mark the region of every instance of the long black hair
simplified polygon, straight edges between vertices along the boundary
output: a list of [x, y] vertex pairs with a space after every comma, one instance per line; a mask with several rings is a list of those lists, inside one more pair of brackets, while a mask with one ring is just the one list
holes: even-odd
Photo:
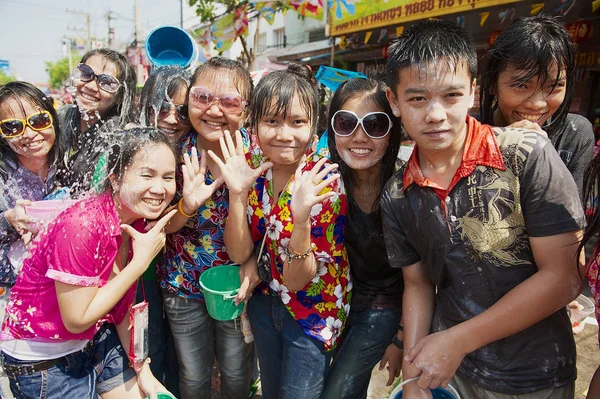
[[312, 136], [316, 135], [318, 126], [319, 108], [319, 95], [314, 83], [312, 74], [306, 66], [298, 63], [291, 62], [286, 69], [271, 72], [260, 81], [252, 94], [249, 107], [249, 126], [252, 132], [257, 133], [259, 123], [264, 116], [272, 113], [276, 115], [281, 114], [285, 118], [290, 111], [294, 97], [298, 96], [301, 106], [308, 116]]
[[481, 119], [483, 123], [493, 124], [494, 111], [498, 108], [496, 94], [499, 75], [509, 67], [523, 72], [518, 81], [525, 81], [537, 77], [542, 83], [539, 89], [550, 79], [558, 81], [560, 74], [554, 78], [548, 75], [553, 66], [558, 67], [558, 71], [564, 70], [566, 79], [565, 98], [544, 129], [550, 136], [563, 127], [569, 110], [574, 89], [575, 52], [573, 43], [569, 34], [556, 18], [544, 15], [539, 16], [518, 18], [498, 36], [486, 56], [482, 70], [481, 80], [480, 101]]
[[115, 116], [118, 117], [118, 125], [123, 126], [134, 121], [134, 105], [136, 90], [136, 75], [134, 70], [126, 56], [116, 51], [110, 49], [103, 48], [90, 51], [83, 56], [80, 62], [84, 63], [93, 56], [100, 56], [106, 61], [113, 63], [116, 67], [116, 78], [120, 81], [121, 85], [117, 93], [116, 101], [112, 109], [108, 110], [107, 115], [102, 115], [102, 119], [107, 119]]
[[[8, 83], [0, 88], [0, 115], [4, 114], [3, 107], [4, 103], [11, 98], [18, 102], [24, 114], [23, 105], [23, 101], [31, 104], [34, 108], [38, 108], [49, 112], [53, 122], [53, 127], [55, 134], [55, 142], [48, 155], [52, 164], [57, 164], [62, 158], [66, 147], [65, 138], [62, 136], [56, 111], [51, 97], [29, 83], [21, 81], [17, 81]], [[19, 165], [16, 155], [9, 146], [5, 138], [0, 138], [0, 176], [6, 178], [11, 168], [10, 164]], [[0, 117], [0, 119], [9, 119], [9, 117]]]
[[400, 119], [395, 117], [386, 96], [387, 85], [383, 82], [372, 79], [357, 78], [348, 80], [340, 85], [330, 102], [328, 113], [328, 143], [331, 156], [331, 161], [338, 164], [346, 189], [347, 195], [351, 196], [352, 192], [352, 188], [355, 184], [353, 176], [352, 169], [344, 161], [340, 156], [337, 149], [335, 135], [331, 122], [331, 117], [349, 101], [356, 98], [361, 98], [365, 102], [370, 102], [378, 107], [389, 116], [393, 123], [390, 133], [389, 142], [385, 153], [381, 160], [381, 167], [379, 173], [380, 191], [373, 205], [373, 210], [378, 209], [380, 196], [386, 183], [391, 177], [394, 172], [395, 165], [399, 151], [402, 133], [402, 129]]
[[159, 111], [163, 102], [177, 93], [180, 89], [185, 88], [186, 93], [190, 85], [190, 73], [181, 67], [177, 66], [167, 66], [158, 69], [153, 72], [146, 81], [141, 93], [139, 101], [139, 114], [138, 121], [143, 126], [147, 126], [156, 127]]

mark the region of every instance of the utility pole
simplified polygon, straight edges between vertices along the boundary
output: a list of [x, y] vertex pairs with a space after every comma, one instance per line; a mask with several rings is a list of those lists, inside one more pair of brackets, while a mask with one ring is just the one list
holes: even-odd
[[116, 18], [112, 17], [112, 13], [109, 8], [109, 10], [106, 15], [108, 30], [107, 47], [111, 47], [112, 46], [112, 42], [114, 35], [114, 31], [112, 27], [111, 26], [111, 20], [115, 19]]
[[70, 76], [72, 73], [72, 41], [70, 38], [64, 37], [62, 38], [63, 46], [67, 47], [66, 48], [66, 51], [68, 56], [69, 72]]
[[69, 10], [67, 7], [66, 12], [74, 14], [81, 15], [85, 17], [86, 25], [86, 30], [72, 28], [68, 28], [69, 30], [82, 32], [82, 31], [86, 33], [87, 51], [91, 50], [92, 46], [91, 45], [91, 15], [80, 10]]
[[180, 0], [180, 28], [183, 29], [183, 0]]
[[140, 42], [141, 38], [140, 19], [140, 4], [139, 0], [135, 0], [134, 4], [135, 26], [135, 31], [134, 35], [135, 39], [134, 39], [136, 47], [140, 47], [141, 43]]

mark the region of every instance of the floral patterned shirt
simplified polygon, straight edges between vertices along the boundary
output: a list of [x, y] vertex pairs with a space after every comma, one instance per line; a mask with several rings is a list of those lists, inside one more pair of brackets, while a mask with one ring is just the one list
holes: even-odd
[[[167, 235], [165, 254], [157, 271], [161, 287], [171, 293], [188, 299], [205, 300], [200, 290], [199, 280], [202, 273], [211, 267], [235, 263], [230, 260], [224, 242], [224, 226], [229, 210], [229, 194], [226, 186], [222, 185], [214, 193], [208, 201], [199, 208], [197, 214], [188, 220], [184, 226], [177, 232]], [[192, 131], [181, 139], [181, 160], [184, 153], [190, 154], [197, 143], [197, 133]], [[178, 201], [181, 197], [181, 193], [183, 182], [181, 171], [181, 165], [177, 169], [177, 195], [174, 201]], [[248, 133], [243, 129], [241, 130], [246, 152], [251, 144]], [[205, 178], [208, 185], [215, 180], [208, 170]], [[202, 155], [198, 154], [199, 161]]]
[[[255, 292], [259, 294], [280, 296], [290, 313], [308, 336], [324, 343], [325, 349], [329, 350], [334, 348], [343, 329], [349, 310], [351, 283], [347, 254], [344, 244], [344, 231], [346, 223], [347, 205], [343, 182], [339, 179], [321, 193], [333, 191], [336, 195], [313, 207], [311, 211], [311, 240], [315, 246], [314, 255], [318, 265], [317, 275], [302, 289], [296, 292], [289, 291], [283, 279], [283, 266], [287, 258], [285, 249], [290, 240], [294, 225], [290, 204], [294, 181], [293, 175], [276, 202], [273, 200], [272, 172], [269, 168], [254, 184], [250, 192], [247, 214], [255, 247], [259, 248], [266, 233], [267, 235], [262, 255], [268, 254], [273, 279], [269, 284], [261, 283]], [[250, 165], [256, 168], [266, 160], [259, 148], [254, 148], [248, 157]], [[310, 172], [320, 157], [313, 153], [300, 165], [303, 175]]]

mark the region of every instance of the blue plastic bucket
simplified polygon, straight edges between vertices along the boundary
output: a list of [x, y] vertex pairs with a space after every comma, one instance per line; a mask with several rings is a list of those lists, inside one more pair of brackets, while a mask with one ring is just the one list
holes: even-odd
[[[439, 388], [431, 390], [432, 395], [433, 399], [461, 399], [457, 391], [449, 384], [447, 388]], [[404, 381], [395, 388], [390, 395], [390, 399], [402, 399], [402, 387], [409, 382], [414, 381], [419, 377], [410, 379]]]
[[177, 27], [171, 26], [162, 26], [153, 30], [148, 36], [146, 40], [146, 51], [148, 58], [155, 67], [174, 65], [187, 68], [197, 61], [198, 55], [197, 47], [195, 42], [191, 36], [185, 31]]

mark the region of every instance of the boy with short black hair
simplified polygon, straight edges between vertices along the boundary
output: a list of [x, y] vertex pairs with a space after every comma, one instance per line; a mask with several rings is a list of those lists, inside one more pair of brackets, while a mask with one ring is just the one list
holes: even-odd
[[404, 380], [419, 376], [418, 382], [406, 384], [404, 398], [427, 397], [424, 389], [452, 383], [463, 398], [507, 398], [515, 395], [525, 398], [573, 398], [576, 374], [574, 341], [565, 307], [583, 289], [576, 254], [584, 218], [574, 181], [549, 141], [535, 132], [483, 125], [466, 115], [474, 100], [476, 64], [475, 46], [467, 32], [449, 21], [430, 20], [412, 25], [390, 48], [387, 69], [389, 83], [388, 100], [416, 145], [410, 160], [388, 183], [381, 202], [386, 243], [391, 266], [402, 267], [405, 283], [403, 306], [404, 340], [408, 352], [403, 365]]

